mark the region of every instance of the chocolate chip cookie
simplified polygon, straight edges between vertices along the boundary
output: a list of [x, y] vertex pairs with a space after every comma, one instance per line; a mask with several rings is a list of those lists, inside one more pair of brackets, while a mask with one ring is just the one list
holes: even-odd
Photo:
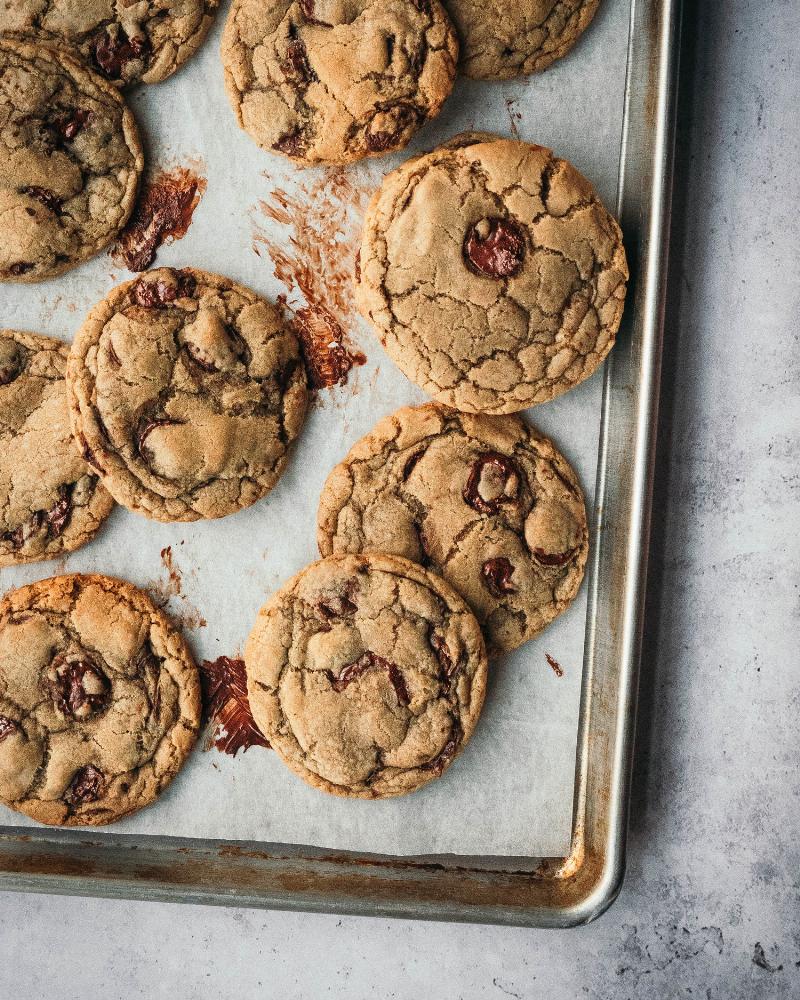
[[465, 412], [510, 413], [552, 399], [590, 376], [610, 351], [622, 316], [628, 272], [620, 228], [601, 203], [592, 185], [573, 166], [542, 147], [511, 140], [469, 142], [469, 138], [410, 161], [388, 175], [367, 210], [356, 280], [357, 304], [402, 372], [438, 400]]
[[405, 794], [440, 776], [469, 741], [483, 706], [487, 673], [486, 654], [478, 623], [459, 596], [439, 577], [400, 557], [377, 554], [332, 556], [305, 568], [268, 601], [260, 612], [245, 651], [249, 699], [256, 724], [287, 765], [311, 785], [340, 796], [373, 799]]
[[0, 567], [50, 558], [75, 550], [92, 538], [112, 509], [113, 500], [78, 453], [70, 428], [64, 373], [69, 349], [57, 340], [33, 334], [0, 329]]
[[484, 629], [490, 653], [505, 653], [537, 635], [574, 600], [583, 576], [588, 553], [588, 527], [583, 496], [574, 471], [550, 441], [515, 416], [468, 415], [434, 403], [400, 410], [379, 422], [330, 474], [321, 495], [318, 518], [318, 541], [321, 554], [380, 551], [407, 557], [442, 575], [466, 601]]
[[402, 148], [428, 119], [436, 115], [453, 87], [458, 47], [454, 29], [439, 0], [279, 0], [266, 4], [259, 0], [235, 0], [226, 24], [222, 45], [226, 86], [239, 123], [264, 150], [282, 153], [300, 164], [340, 164]]
[[66, 373], [73, 431], [84, 456], [118, 502], [159, 521], [185, 521], [221, 517], [253, 504], [272, 489], [286, 464], [289, 448], [303, 424], [307, 398], [306, 377], [297, 340], [277, 308], [250, 290], [223, 277], [196, 270], [156, 269], [116, 288], [92, 310], [75, 338]]
[[0, 281], [36, 282], [61, 273], [96, 254], [119, 233], [131, 213], [144, 162], [134, 118], [116, 88], [71, 58], [42, 46], [0, 38]]
[[0, 603], [0, 802], [45, 824], [70, 826], [108, 824], [151, 803], [178, 772], [192, 748], [200, 726], [200, 690], [197, 670], [182, 636], [147, 596], [129, 583], [99, 575], [69, 575], [44, 580], [8, 593]]
[[444, 0], [447, 10], [455, 24], [462, 44], [461, 69], [465, 76], [482, 79], [506, 79], [543, 70], [570, 50], [595, 16], [600, 0], [488, 0]]
[[212, 24], [219, 0], [88, 0], [78, 3], [73, 0], [0, 0], [0, 31], [26, 36], [35, 35], [37, 39], [62, 48], [69, 47], [94, 70], [118, 86], [138, 82], [155, 83], [168, 78], [198, 49]]

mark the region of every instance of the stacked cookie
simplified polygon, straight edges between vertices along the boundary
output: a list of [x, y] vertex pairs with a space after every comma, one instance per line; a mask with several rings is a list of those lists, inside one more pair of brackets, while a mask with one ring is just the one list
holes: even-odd
[[[250, 707], [265, 738], [290, 768], [315, 787], [337, 795], [371, 799], [405, 794], [440, 776], [464, 749], [481, 715], [491, 657], [509, 652], [536, 636], [570, 605], [580, 588], [590, 539], [583, 496], [576, 474], [554, 445], [516, 414], [565, 392], [593, 374], [613, 346], [623, 310], [628, 271], [619, 227], [579, 171], [543, 147], [477, 133], [460, 136], [387, 174], [367, 209], [355, 278], [357, 305], [393, 361], [434, 400], [379, 421], [328, 476], [318, 507], [318, 541], [321, 557], [283, 586], [261, 609], [244, 652]], [[118, 286], [87, 315], [70, 348], [32, 334], [0, 330], [0, 566], [51, 558], [88, 542], [116, 502], [160, 522], [223, 518], [264, 498], [278, 481], [305, 420], [309, 383], [297, 337], [277, 307], [230, 279], [191, 268], [161, 268]], [[108, 823], [152, 801], [185, 761], [200, 725], [198, 670], [177, 630], [140, 590], [111, 577], [69, 575], [12, 591], [0, 604], [0, 801], [48, 824]], [[439, 0], [234, 0], [221, 49], [229, 92], [239, 122], [262, 147], [304, 164], [347, 162], [401, 148], [441, 108], [455, 81], [459, 42], [465, 74], [492, 79], [542, 69], [569, 49], [594, 15], [598, 2], [536, 0], [498, 7], [490, 32], [484, 5]], [[117, 86], [164, 79], [200, 44], [217, 2], [170, 4], [133, 3], [118, 20], [50, 16], [39, 4], [11, 3], [0, 19], [0, 98], [10, 110], [0, 121], [0, 199], [7, 236], [0, 250], [0, 281], [36, 281], [61, 273], [108, 245], [130, 215], [143, 163], [135, 124]]]

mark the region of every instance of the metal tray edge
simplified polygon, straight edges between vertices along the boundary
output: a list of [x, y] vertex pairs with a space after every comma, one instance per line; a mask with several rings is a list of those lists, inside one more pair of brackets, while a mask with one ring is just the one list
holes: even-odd
[[[6, 890], [255, 907], [544, 927], [572, 927], [594, 920], [610, 906], [622, 887], [644, 598], [668, 242], [680, 28], [681, 0], [632, 0], [618, 211], [632, 262], [634, 296], [632, 316], [635, 350], [612, 352], [605, 373], [597, 500], [596, 544], [589, 580], [589, 612], [576, 771], [575, 824], [571, 856], [514, 872], [512, 859], [491, 859], [423, 860], [347, 854], [297, 847], [216, 843], [197, 846], [196, 842], [156, 837], [153, 847], [142, 848], [123, 837], [94, 841], [86, 833], [58, 839], [46, 831], [0, 834], [0, 889]], [[626, 406], [633, 436], [624, 442], [615, 438], [615, 411]], [[612, 579], [615, 600], [600, 602], [599, 580]], [[636, 233], [635, 247], [626, 237]]]

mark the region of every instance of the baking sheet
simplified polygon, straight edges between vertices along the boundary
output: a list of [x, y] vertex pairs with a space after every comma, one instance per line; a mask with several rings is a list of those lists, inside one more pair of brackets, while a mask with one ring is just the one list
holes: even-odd
[[[86, 549], [56, 561], [0, 571], [0, 591], [60, 572], [97, 571], [120, 575], [150, 590], [183, 625], [198, 660], [239, 653], [261, 603], [284, 580], [316, 557], [315, 528], [317, 499], [328, 471], [377, 420], [402, 405], [423, 401], [424, 396], [400, 374], [353, 311], [344, 276], [356, 244], [360, 207], [384, 174], [405, 157], [391, 157], [345, 170], [300, 170], [257, 149], [236, 126], [225, 97], [218, 51], [221, 18], [200, 54], [175, 78], [162, 85], [136, 90], [129, 98], [143, 132], [150, 167], [190, 166], [209, 179], [187, 237], [159, 251], [157, 264], [192, 265], [226, 274], [273, 298], [286, 293], [290, 305], [303, 306], [303, 297], [287, 276], [314, 271], [309, 295], [333, 305], [347, 333], [368, 358], [343, 387], [320, 392], [286, 475], [270, 496], [249, 510], [217, 522], [163, 526], [117, 507], [100, 536]], [[197, 752], [156, 805], [114, 826], [113, 832], [290, 843], [392, 854], [457, 854], [563, 856], [569, 851], [586, 604], [585, 586], [572, 608], [536, 640], [494, 664], [482, 723], [461, 758], [441, 779], [409, 797], [381, 802], [353, 802], [325, 796], [293, 776], [272, 752], [255, 748], [234, 759], [213, 751]], [[552, 146], [591, 178], [608, 206], [615, 204], [630, 6], [623, 0], [604, 0], [593, 26], [571, 56], [538, 77], [498, 85], [461, 81], [439, 119], [419, 135], [411, 150], [424, 150], [465, 129], [486, 129]], [[71, 274], [43, 285], [0, 287], [0, 325], [38, 331], [69, 341], [90, 306], [129, 275], [104, 254]], [[597, 454], [601, 384], [598, 375], [564, 397], [537, 408], [527, 418], [554, 439], [578, 471], [591, 506]], [[289, 208], [287, 225], [272, 218], [285, 195], [306, 209]], [[0, 825], [35, 825], [0, 806]], [[276, 275], [269, 248], [277, 246], [286, 253]], [[547, 652], [564, 668], [561, 678], [547, 665]], [[317, 252], [308, 237], [315, 228], [324, 242]], [[340, 230], [332, 247], [331, 227]]]

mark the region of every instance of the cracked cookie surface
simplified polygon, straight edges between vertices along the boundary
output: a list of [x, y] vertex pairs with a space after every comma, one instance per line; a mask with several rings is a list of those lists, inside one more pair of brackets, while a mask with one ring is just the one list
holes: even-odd
[[290, 446], [302, 427], [307, 401], [306, 375], [296, 337], [284, 321], [279, 309], [248, 289], [223, 277], [192, 269], [177, 270], [156, 269], [114, 289], [107, 298], [93, 308], [74, 340], [67, 369], [67, 385], [73, 431], [86, 459], [118, 502], [159, 521], [185, 521], [221, 517], [255, 503], [272, 489], [285, 467]]
[[457, 30], [461, 43], [461, 70], [466, 76], [481, 79], [506, 79], [543, 70], [570, 51], [595, 16], [600, 0], [443, 0]]
[[283, 154], [302, 164], [325, 163], [340, 164], [402, 148], [425, 122], [437, 114], [453, 86], [458, 47], [454, 29], [439, 0], [279, 0], [265, 5], [261, 0], [235, 0], [226, 24], [222, 45], [227, 90], [239, 123], [263, 149]]
[[356, 279], [356, 299], [361, 312], [375, 328], [385, 349], [405, 374], [437, 400], [466, 412], [511, 413], [551, 399], [592, 375], [612, 347], [622, 315], [628, 272], [620, 227], [600, 202], [592, 185], [574, 167], [545, 148], [511, 140], [475, 141], [467, 135], [388, 174], [367, 209]]
[[0, 329], [0, 567], [56, 557], [79, 548], [94, 536], [113, 507], [113, 500], [80, 456], [70, 429], [65, 380], [68, 347], [57, 340], [29, 333]]
[[0, 37], [0, 281], [35, 282], [60, 274], [101, 251], [122, 229], [131, 213], [143, 164], [143, 156], [134, 119], [115, 87], [71, 58], [43, 47]]
[[408, 793], [441, 775], [471, 737], [484, 701], [487, 672], [485, 648], [478, 623], [460, 597], [439, 577], [403, 558], [379, 554], [331, 556], [302, 570], [263, 606], [245, 649], [249, 701], [257, 725], [287, 765], [311, 785], [335, 795], [371, 799]]
[[182, 636], [142, 591], [123, 581], [98, 575], [71, 575], [52, 578], [9, 592], [0, 603], [0, 802], [41, 822], [52, 825], [98, 825], [112, 822], [152, 802], [180, 769], [196, 740], [200, 722], [200, 689], [197, 670]]
[[138, 82], [153, 83], [164, 80], [177, 70], [199, 47], [213, 22], [219, 0], [84, 0], [78, 3], [73, 0], [0, 0], [0, 31], [22, 36], [33, 35], [40, 41], [71, 49], [93, 69], [116, 85], [124, 85]]
[[321, 495], [318, 517], [318, 541], [321, 555], [346, 552], [382, 551], [406, 557], [442, 575], [466, 600], [483, 628], [491, 654], [510, 651], [535, 636], [571, 604], [581, 584], [588, 554], [588, 531], [584, 499], [575, 473], [551, 442], [515, 416], [468, 415], [434, 403], [400, 410], [379, 422], [329, 475]]

